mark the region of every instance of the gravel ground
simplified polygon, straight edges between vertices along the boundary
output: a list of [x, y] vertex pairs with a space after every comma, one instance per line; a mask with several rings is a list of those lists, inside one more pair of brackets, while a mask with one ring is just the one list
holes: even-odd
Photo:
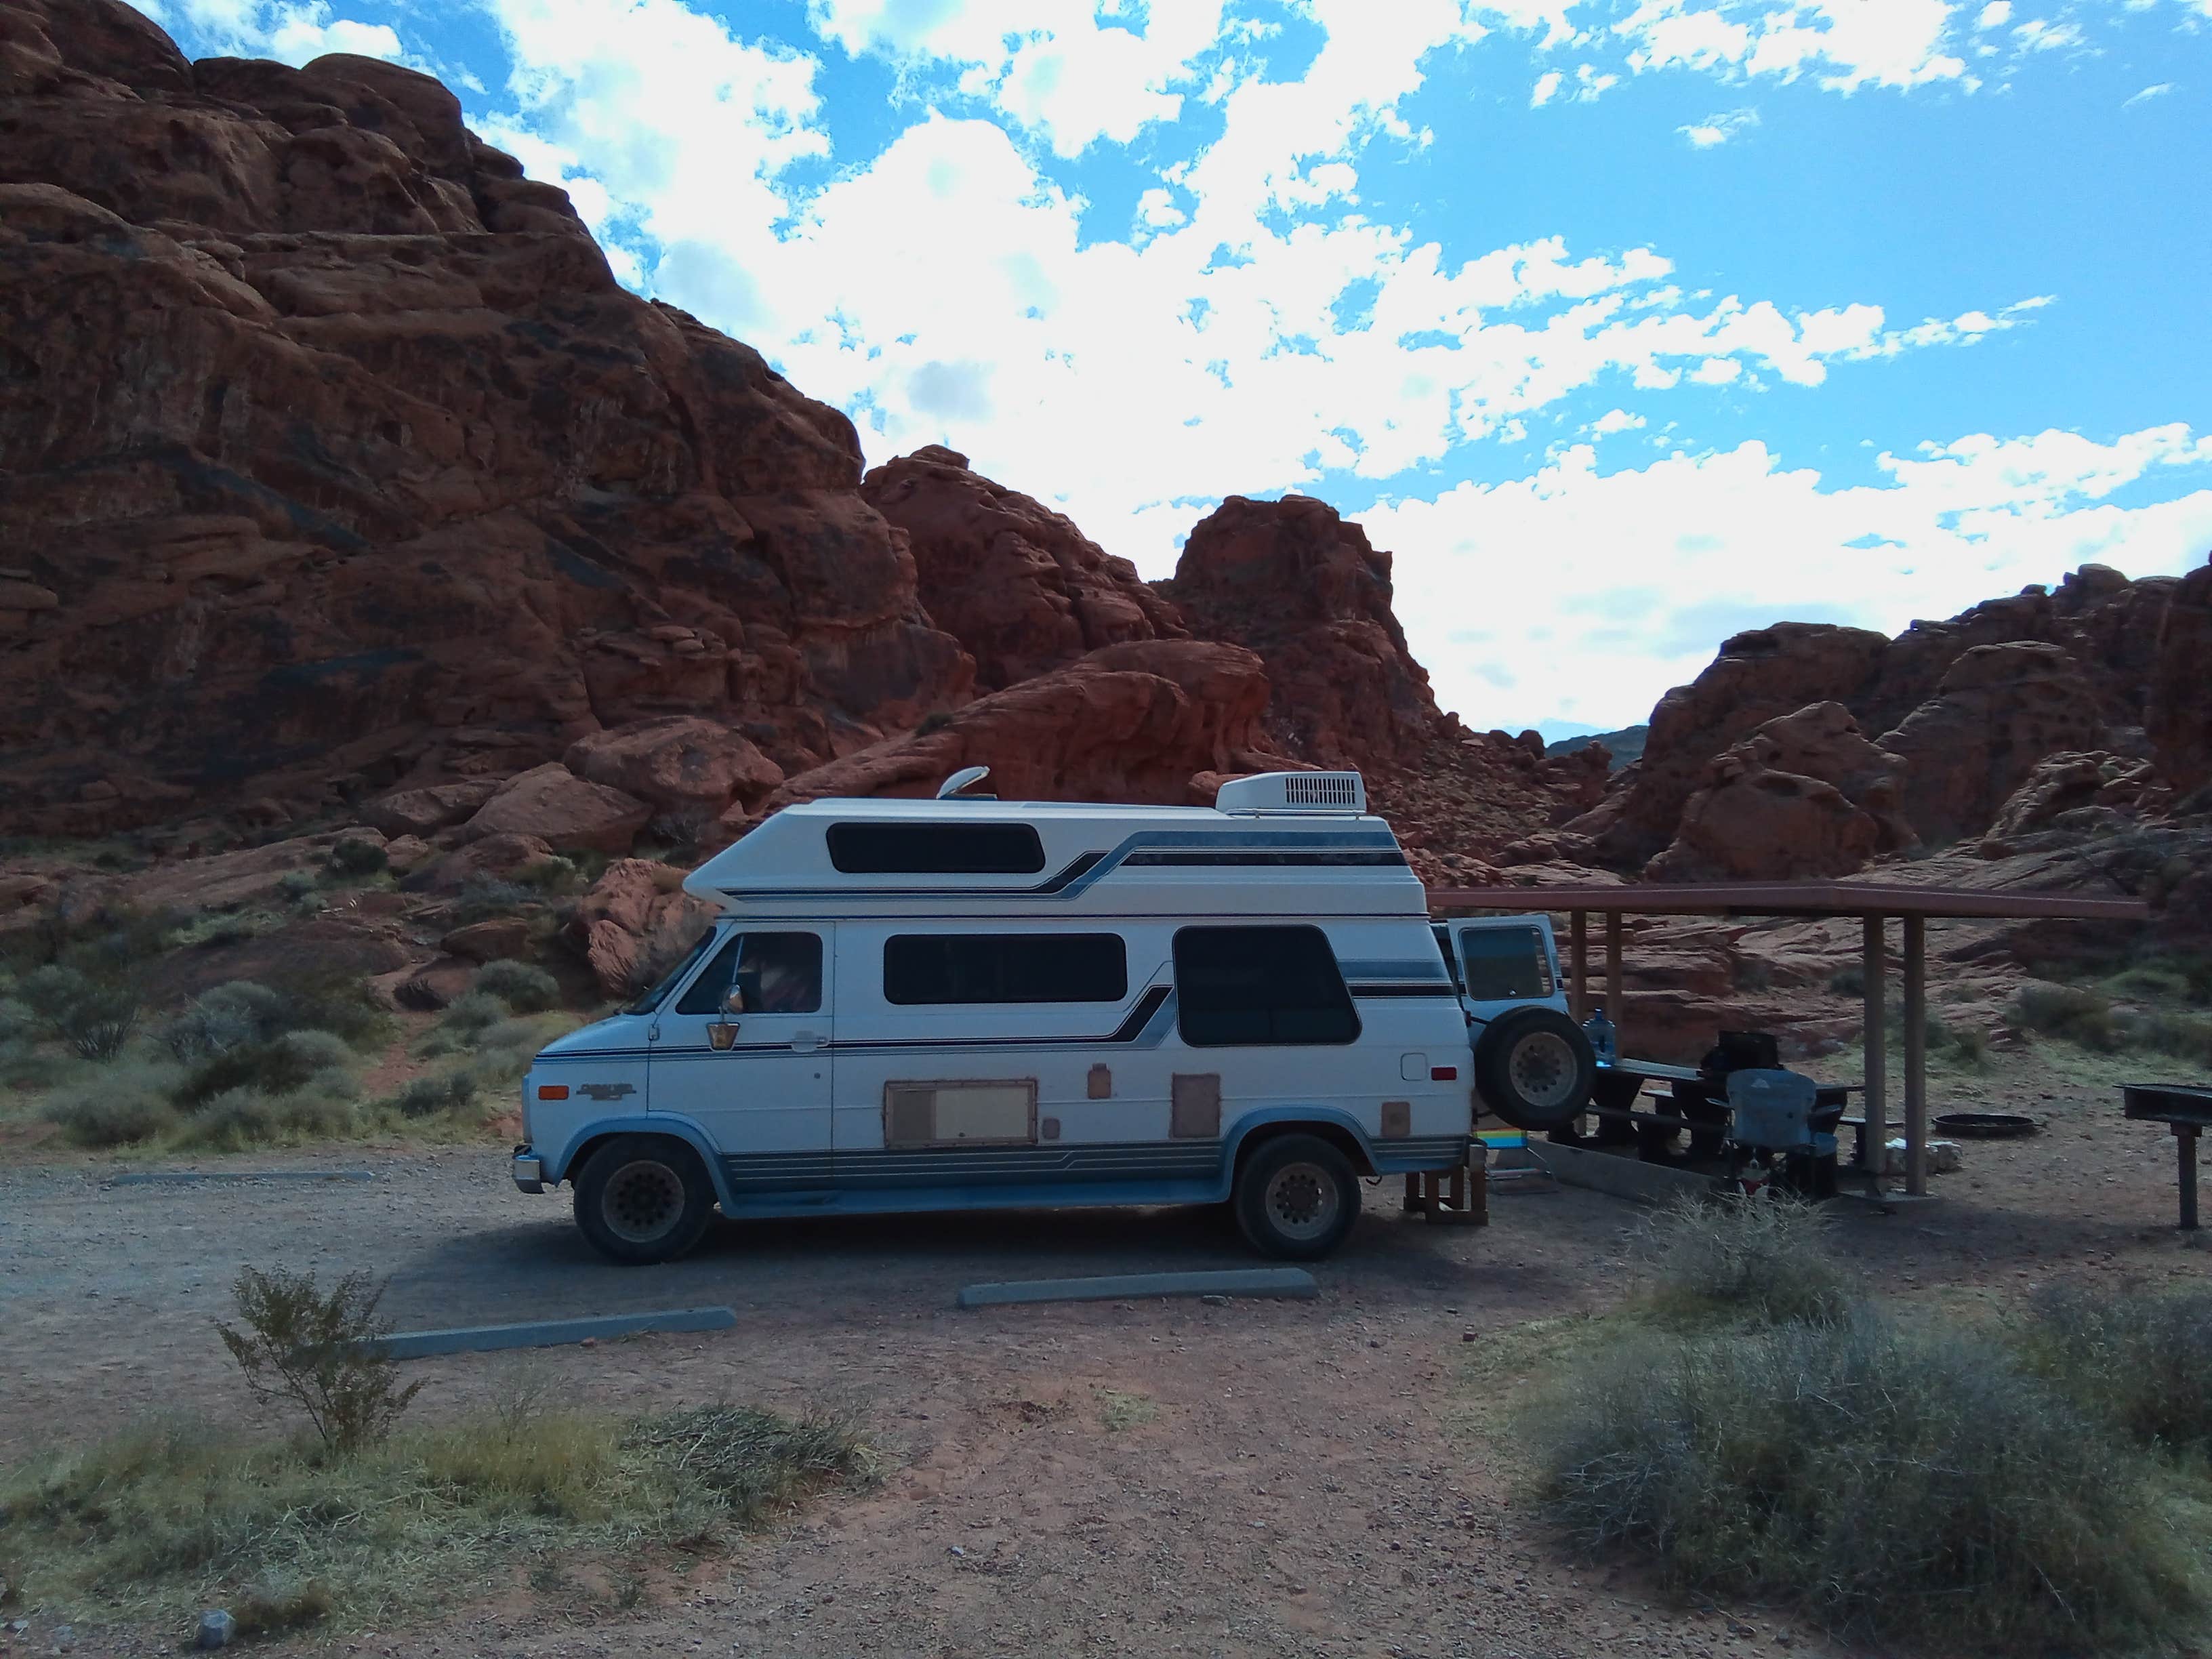
[[[207, 1159], [197, 1167], [367, 1169], [370, 1182], [113, 1185], [114, 1165], [33, 1160], [0, 1171], [0, 1459], [100, 1433], [156, 1407], [236, 1417], [245, 1402], [213, 1330], [240, 1265], [388, 1275], [387, 1311], [404, 1328], [715, 1303], [738, 1310], [732, 1331], [412, 1363], [428, 1413], [485, 1401], [526, 1371], [561, 1399], [643, 1411], [718, 1400], [854, 1410], [888, 1457], [885, 1481], [710, 1559], [658, 1562], [642, 1606], [625, 1613], [503, 1585], [432, 1625], [336, 1641], [331, 1650], [386, 1656], [827, 1655], [1109, 1652], [1230, 1655], [1739, 1655], [1827, 1650], [1801, 1630], [1753, 1610], [1686, 1610], [1656, 1601], [1636, 1575], [1578, 1571], [1516, 1506], [1510, 1449], [1475, 1379], [1486, 1340], [1528, 1321], [1605, 1304], [1630, 1280], [1637, 1214], [1589, 1193], [1498, 1194], [1489, 1229], [1442, 1228], [1399, 1216], [1388, 1188], [1370, 1188], [1366, 1215], [1310, 1302], [1141, 1302], [956, 1311], [957, 1289], [979, 1280], [1252, 1265], [1226, 1220], [1212, 1212], [1066, 1212], [720, 1225], [694, 1257], [661, 1269], [617, 1269], [587, 1251], [559, 1197], [514, 1193], [495, 1147]], [[2119, 1126], [2116, 1102], [2022, 1097], [2051, 1126], [2033, 1142], [1974, 1148], [1938, 1204], [1892, 1216], [1843, 1212], [1839, 1244], [1905, 1297], [2006, 1293], [2051, 1273], [2153, 1277], [2203, 1273], [2207, 1257], [2172, 1232], [2172, 1141], [2148, 1126]], [[154, 1652], [151, 1635], [78, 1629], [76, 1652]], [[51, 1652], [52, 1609], [0, 1652]], [[1996, 1106], [2016, 1091], [1992, 1084], [1974, 1103]]]

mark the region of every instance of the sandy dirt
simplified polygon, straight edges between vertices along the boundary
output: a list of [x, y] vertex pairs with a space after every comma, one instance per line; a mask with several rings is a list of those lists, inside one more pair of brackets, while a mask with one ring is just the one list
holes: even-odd
[[[568, 1220], [567, 1197], [514, 1193], [495, 1147], [209, 1159], [190, 1167], [365, 1169], [368, 1183], [114, 1185], [115, 1166], [56, 1160], [0, 1170], [0, 1459], [100, 1433], [156, 1407], [236, 1417], [244, 1402], [212, 1329], [245, 1263], [389, 1274], [388, 1310], [404, 1328], [715, 1303], [737, 1310], [733, 1331], [410, 1364], [430, 1413], [488, 1400], [525, 1367], [561, 1397], [628, 1412], [729, 1399], [791, 1409], [826, 1403], [855, 1411], [887, 1459], [884, 1484], [860, 1498], [834, 1497], [713, 1561], [665, 1560], [641, 1607], [588, 1616], [506, 1588], [434, 1625], [337, 1640], [332, 1651], [389, 1656], [1025, 1654], [1693, 1656], [1829, 1650], [1800, 1628], [1754, 1609], [1686, 1609], [1656, 1600], [1637, 1575], [1577, 1568], [1519, 1505], [1511, 1444], [1498, 1427], [1518, 1378], [1485, 1376], [1482, 1356], [1518, 1324], [1602, 1305], [1630, 1287], [1639, 1249], [1635, 1210], [1584, 1192], [1498, 1194], [1489, 1229], [1437, 1227], [1399, 1215], [1389, 1186], [1370, 1186], [1364, 1219], [1310, 1302], [1144, 1302], [957, 1311], [957, 1288], [981, 1280], [1252, 1264], [1227, 1221], [1212, 1212], [1073, 1212], [718, 1226], [694, 1257], [665, 1268], [621, 1270], [593, 1257]], [[2157, 1127], [2119, 1123], [2116, 1091], [1990, 1085], [1972, 1105], [2024, 1104], [2048, 1126], [2034, 1140], [1968, 1148], [1966, 1170], [1939, 1179], [1940, 1203], [1888, 1216], [1836, 1206], [1838, 1245], [1905, 1297], [2005, 1295], [2053, 1273], [2158, 1278], [2203, 1273], [2209, 1257], [2173, 1232], [2173, 1143]], [[76, 1652], [155, 1652], [151, 1635], [77, 1629]], [[52, 1652], [52, 1609], [0, 1652]]]

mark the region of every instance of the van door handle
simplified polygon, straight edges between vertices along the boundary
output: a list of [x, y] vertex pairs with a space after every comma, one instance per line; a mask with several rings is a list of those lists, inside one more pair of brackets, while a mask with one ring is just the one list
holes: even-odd
[[793, 1033], [792, 1046], [795, 1051], [811, 1051], [820, 1049], [824, 1044], [823, 1036], [819, 1032], [809, 1030], [801, 1030]]

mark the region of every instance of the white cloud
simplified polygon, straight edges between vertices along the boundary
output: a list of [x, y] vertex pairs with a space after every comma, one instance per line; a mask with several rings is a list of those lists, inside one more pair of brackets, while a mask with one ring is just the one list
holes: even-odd
[[1598, 418], [1588, 429], [1595, 435], [1609, 435], [1626, 430], [1644, 428], [1646, 424], [1645, 418], [1615, 407]]
[[1709, 149], [1723, 144], [1739, 133], [1760, 124], [1756, 108], [1746, 107], [1711, 116], [1704, 121], [1676, 129], [1696, 149]]
[[1602, 726], [1642, 719], [1667, 688], [1694, 677], [1729, 633], [1785, 618], [1845, 622], [1896, 632], [1915, 617], [1940, 617], [2096, 560], [2138, 575], [2182, 570], [2201, 562], [2212, 541], [2212, 486], [2145, 507], [2118, 507], [2107, 498], [2138, 478], [2212, 467], [2212, 440], [2176, 425], [2130, 433], [2106, 444], [2059, 431], [2006, 440], [1981, 434], [1924, 447], [1912, 459], [1882, 456], [1881, 483], [1835, 488], [1810, 469], [1789, 469], [1759, 442], [1601, 474], [1589, 447], [1571, 448], [1528, 479], [1496, 485], [1464, 484], [1437, 499], [1387, 504], [1359, 515], [1376, 546], [1394, 549], [1398, 613], [1442, 700], [1477, 727], [1579, 719]]
[[2013, 14], [2012, 0], [1989, 0], [1978, 15], [1975, 26], [1978, 30], [1988, 30], [2002, 27], [2009, 21]]
[[2162, 82], [2146, 87], [2123, 101], [2122, 108], [2129, 108], [2171, 94], [2174, 89], [2174, 82]]
[[244, 56], [272, 58], [298, 67], [328, 53], [343, 52], [426, 67], [406, 54], [398, 33], [390, 25], [334, 16], [327, 0], [181, 0], [173, 16], [164, 12], [162, 21], [187, 23], [204, 40], [204, 49]]
[[1532, 108], [1540, 107], [1551, 101], [1559, 91], [1564, 77], [1562, 71], [1548, 70], [1539, 77], [1531, 92], [1528, 106]]
[[1792, 6], [1759, 12], [1686, 0], [1639, 0], [1630, 15], [1611, 27], [1628, 48], [1627, 64], [1635, 73], [1676, 67], [1701, 70], [1729, 80], [1769, 75], [1788, 81], [1814, 73], [1828, 89], [1850, 93], [1869, 84], [1903, 89], [1965, 76], [1964, 61], [1946, 49], [1953, 12], [1947, 0], [1808, 0]]

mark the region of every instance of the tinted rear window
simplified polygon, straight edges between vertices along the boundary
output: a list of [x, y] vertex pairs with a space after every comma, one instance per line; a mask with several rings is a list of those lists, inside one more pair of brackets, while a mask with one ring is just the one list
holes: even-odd
[[1039, 836], [1031, 825], [1017, 823], [850, 823], [830, 825], [827, 832], [827, 845], [834, 868], [843, 873], [1035, 874], [1045, 869], [1045, 859]]
[[1521, 927], [1499, 927], [1465, 930], [1459, 934], [1464, 988], [1468, 997], [1477, 1002], [1549, 996], [1553, 988], [1549, 964], [1539, 929]]
[[1127, 993], [1125, 941], [1115, 934], [893, 935], [884, 947], [884, 992], [886, 1001], [901, 1006], [994, 1003], [1119, 1003]]
[[1359, 1021], [1329, 942], [1319, 928], [1308, 926], [1185, 927], [1175, 935], [1173, 949], [1180, 1033], [1191, 1046], [1346, 1044], [1359, 1036]]

